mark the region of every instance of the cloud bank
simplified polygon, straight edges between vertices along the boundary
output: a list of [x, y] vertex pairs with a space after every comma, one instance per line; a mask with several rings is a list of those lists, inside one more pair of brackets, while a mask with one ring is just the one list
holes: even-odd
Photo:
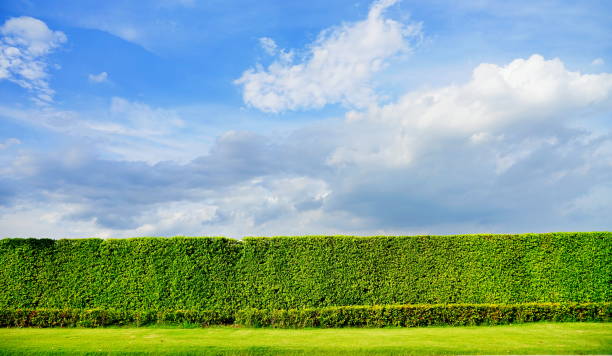
[[[32, 211], [18, 208], [37, 201], [41, 211], [52, 209], [46, 226], [73, 226], [74, 237], [92, 230], [102, 236], [125, 236], [165, 234], [227, 235], [347, 233], [365, 234], [400, 233], [523, 232], [533, 231], [610, 229], [606, 216], [612, 199], [612, 135], [608, 128], [588, 125], [609, 115], [612, 104], [612, 73], [584, 74], [567, 69], [561, 60], [535, 55], [503, 65], [479, 64], [473, 71], [472, 78], [464, 84], [408, 92], [394, 103], [349, 112], [344, 120], [304, 127], [283, 138], [276, 139], [245, 131], [230, 131], [219, 137], [207, 154], [182, 165], [169, 161], [152, 164], [103, 159], [74, 150], [51, 156], [24, 152], [1, 172], [0, 199], [5, 210], [0, 220], [6, 234], [19, 233], [20, 226], [10, 222], [26, 220]], [[126, 112], [139, 109], [139, 105], [115, 98], [113, 111]]]
[[[153, 235], [223, 235], [230, 236], [296, 234], [434, 234], [492, 232], [535, 232], [569, 230], [609, 230], [612, 195], [612, 73], [587, 74], [571, 69], [561, 59], [532, 54], [503, 63], [477, 63], [461, 82], [424, 89], [413, 89], [388, 101], [373, 83], [399, 72], [382, 72], [396, 57], [410, 52], [421, 33], [418, 24], [406, 24], [386, 17], [395, 0], [375, 1], [364, 20], [329, 28], [305, 49], [284, 50], [268, 37], [260, 38], [261, 49], [271, 56], [271, 64], [251, 66], [236, 82], [241, 88], [245, 105], [269, 113], [315, 109], [336, 103], [350, 110], [341, 117], [304, 124], [287, 132], [257, 132], [233, 129], [215, 135], [182, 115], [186, 111], [119, 97], [110, 97], [103, 108], [85, 113], [57, 109], [49, 105], [34, 108], [0, 107], [0, 116], [12, 125], [45, 131], [47, 138], [63, 142], [61, 148], [32, 149], [27, 135], [11, 134], [0, 139], [0, 229], [5, 236], [118, 237]], [[51, 103], [47, 56], [65, 41], [65, 36], [33, 18], [10, 19], [2, 28], [2, 76], [32, 91], [41, 102]], [[93, 82], [109, 79], [104, 72], [90, 75]]]

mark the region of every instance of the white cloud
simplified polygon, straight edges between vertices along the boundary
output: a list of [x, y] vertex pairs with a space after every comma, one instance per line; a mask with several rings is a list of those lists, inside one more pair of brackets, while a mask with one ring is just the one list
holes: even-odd
[[217, 207], [211, 204], [198, 202], [191, 202], [181, 201], [161, 204], [139, 219], [139, 227], [128, 232], [132, 236], [173, 236], [178, 234], [196, 236], [205, 236], [210, 233], [206, 225], [214, 221], [217, 217]]
[[272, 234], [279, 231], [296, 234], [311, 229], [311, 233], [324, 231], [321, 224], [318, 231], [312, 226], [327, 220], [320, 208], [329, 192], [326, 183], [320, 180], [304, 177], [289, 177], [283, 178], [271, 177], [267, 179], [254, 179], [227, 189], [218, 189], [201, 192], [199, 201], [183, 201], [161, 204], [149, 210], [139, 218], [139, 227], [121, 232], [122, 236], [179, 235], [203, 236], [207, 235], [239, 237], [257, 234]]
[[118, 97], [112, 97], [110, 107], [110, 114], [120, 122], [124, 123], [124, 127], [128, 127], [132, 134], [144, 137], [165, 135], [178, 128], [184, 127], [185, 123], [175, 111], [162, 108], [156, 108], [140, 102], [134, 102]]
[[21, 144], [21, 142], [19, 139], [13, 138], [8, 138], [10, 139], [6, 139], [4, 142], [0, 142], [0, 150], [6, 149], [10, 147], [11, 146]]
[[63, 32], [50, 30], [45, 23], [35, 18], [25, 16], [8, 19], [0, 28], [0, 80], [5, 79], [13, 82], [31, 91], [36, 96], [32, 99], [39, 104], [46, 104], [52, 102], [53, 90], [49, 87], [47, 67], [49, 66], [45, 57], [67, 40]]
[[[612, 186], [608, 185], [600, 185], [592, 187], [588, 191], [563, 205], [562, 209], [564, 215], [569, 219], [578, 217], [579, 218], [594, 218], [596, 224], [605, 228], [607, 225], [607, 229], [609, 232], [609, 215], [603, 212], [609, 212], [612, 207]], [[607, 157], [612, 159], [612, 155]]]
[[120, 135], [143, 138], [154, 138], [169, 135], [186, 125], [177, 112], [173, 110], [150, 106], [140, 102], [132, 101], [119, 97], [112, 97], [108, 106], [101, 111], [88, 113], [87, 117], [77, 112], [49, 108], [24, 110], [0, 106], [0, 115], [55, 131], [76, 136], [98, 134]]
[[[366, 112], [350, 112], [347, 116], [348, 129], [354, 137], [347, 139], [346, 145], [338, 148], [328, 160], [331, 165], [369, 162], [373, 164], [408, 165], [412, 162], [412, 157], [419, 156], [419, 151], [431, 145], [456, 139], [465, 140], [474, 143], [482, 142], [499, 143], [514, 139], [511, 134], [517, 131], [536, 133], [541, 129], [531, 130], [527, 128], [545, 125], [550, 129], [560, 127], [591, 111], [603, 113], [610, 107], [612, 92], [612, 74], [584, 74], [568, 71], [559, 59], [545, 60], [542, 56], [534, 55], [527, 59], [517, 59], [505, 66], [484, 63], [475, 68], [471, 80], [463, 85], [453, 85], [436, 89], [410, 92], [394, 103], [381, 107], [372, 107]], [[500, 164], [500, 171], [507, 169], [509, 164], [522, 157], [526, 157], [526, 152], [521, 154], [505, 155]]]
[[0, 29], [0, 33], [2, 34], [4, 43], [11, 46], [18, 47], [22, 50], [33, 56], [39, 56], [47, 54], [54, 49], [66, 41], [66, 35], [60, 31], [53, 31], [49, 29], [45, 23], [37, 19], [31, 17], [23, 16], [24, 17], [11, 18], [6, 21]]
[[278, 48], [277, 45], [273, 39], [267, 37], [263, 37], [259, 39], [260, 45], [264, 50], [266, 53], [272, 56], [276, 54]]
[[64, 218], [79, 209], [78, 204], [60, 203], [52, 200], [50, 201], [27, 201], [21, 202], [9, 208], [0, 206], [0, 225], [3, 231], [3, 237], [25, 237], [50, 238], [75, 238], [98, 237], [104, 238], [111, 237], [116, 237], [116, 233], [110, 229], [106, 229], [95, 225], [92, 220], [68, 221]]
[[[259, 66], [247, 70], [235, 83], [243, 86], [243, 99], [246, 104], [263, 111], [275, 113], [290, 110], [320, 108], [328, 104], [339, 103], [355, 107], [364, 107], [376, 101], [376, 96], [369, 82], [373, 74], [384, 68], [391, 57], [411, 50], [409, 39], [420, 34], [420, 25], [404, 24], [384, 16], [384, 10], [396, 3], [396, 0], [380, 0], [373, 4], [365, 20], [353, 23], [349, 23], [322, 31], [315, 42], [308, 46], [305, 53], [296, 63], [293, 59], [293, 51], [280, 51], [277, 59], [266, 68]], [[272, 43], [266, 40], [268, 46]], [[269, 46], [264, 48], [273, 49]]]
[[[547, 60], [537, 54], [526, 59], [517, 59], [506, 65], [481, 64], [475, 68], [471, 80], [463, 84], [410, 92], [396, 102], [382, 107], [372, 107], [363, 112], [351, 112], [346, 115], [345, 125], [332, 138], [337, 146], [327, 157], [326, 164], [338, 172], [337, 180], [327, 181], [333, 193], [328, 200], [328, 208], [339, 209], [363, 218], [371, 218], [373, 226], [389, 226], [404, 225], [436, 233], [492, 231], [503, 232], [523, 232], [535, 229], [555, 230], [610, 229], [603, 210], [592, 209], [585, 213], [584, 207], [600, 193], [597, 204], [611, 199], [609, 185], [612, 168], [612, 133], [609, 126], [589, 126], [589, 122], [608, 117], [612, 106], [612, 74], [584, 74], [568, 70], [559, 59]], [[464, 223], [473, 230], [461, 230]], [[582, 213], [578, 220], [567, 219]]]
[[88, 77], [89, 81], [93, 83], [100, 83], [107, 82], [108, 80], [108, 73], [106, 72], [102, 72], [98, 74], [89, 74]]
[[594, 66], [600, 66], [604, 64], [605, 64], [605, 62], [603, 58], [597, 58], [593, 60], [591, 64]]
[[[610, 178], [612, 174], [612, 137], [609, 126], [590, 131], [577, 124], [609, 116], [612, 99], [612, 74], [584, 74], [568, 70], [561, 61], [536, 55], [503, 65], [483, 64], [476, 66], [471, 79], [462, 84], [410, 92], [392, 104], [348, 113], [345, 121], [309, 126], [281, 139], [234, 131], [222, 135], [208, 153], [188, 163], [164, 162], [154, 164], [109, 160], [53, 153], [53, 160], [25, 156], [2, 175], [9, 185], [45, 202], [46, 193], [55, 192], [54, 202], [36, 214], [10, 213], [0, 220], [2, 231], [29, 231], [24, 223], [16, 228], [10, 219], [26, 219], [48, 225], [53, 231], [97, 231], [120, 237], [144, 235], [225, 235], [229, 236], [295, 234], [382, 234], [512, 232], [609, 229]], [[149, 117], [157, 122], [169, 121], [173, 113], [116, 97], [109, 110], [118, 121], [143, 128]], [[5, 202], [26, 195], [5, 193]], [[47, 214], [44, 222], [37, 214]], [[61, 204], [72, 204], [70, 210]]]
[[[127, 160], [155, 163], [164, 160], [188, 161], [201, 154], [202, 150], [209, 146], [210, 141], [197, 136], [202, 129], [194, 125], [190, 125], [188, 135], [184, 132], [187, 124], [177, 110], [152, 106], [118, 97], [113, 97], [107, 106], [91, 110], [86, 113], [82, 113], [50, 107], [24, 109], [0, 106], [0, 118], [21, 122], [63, 135], [71, 141], [75, 139], [90, 145], [98, 145], [103, 154]], [[183, 135], [181, 140], [175, 139], [179, 133]]]
[[117, 26], [102, 27], [109, 32], [129, 42], [138, 43], [143, 40], [143, 35], [142, 31], [130, 25], [121, 24]]

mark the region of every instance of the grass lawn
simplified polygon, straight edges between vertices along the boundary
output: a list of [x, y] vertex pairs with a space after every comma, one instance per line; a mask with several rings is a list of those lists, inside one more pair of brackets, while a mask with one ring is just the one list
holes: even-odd
[[529, 323], [506, 326], [403, 328], [363, 329], [357, 328], [335, 329], [257, 329], [224, 327], [206, 328], [170, 328], [156, 327], [134, 328], [99, 328], [95, 329], [73, 328], [0, 328], [0, 354], [97, 353], [132, 353], [222, 355], [272, 355], [375, 354], [409, 355], [418, 354], [612, 354], [612, 323]]

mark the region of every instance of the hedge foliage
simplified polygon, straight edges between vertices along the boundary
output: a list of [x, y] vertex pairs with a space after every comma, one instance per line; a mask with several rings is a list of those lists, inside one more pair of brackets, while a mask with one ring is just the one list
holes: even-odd
[[343, 327], [408, 327], [442, 325], [491, 325], [541, 321], [601, 321], [608, 322], [612, 320], [612, 303], [528, 303], [511, 305], [480, 304], [348, 306], [277, 310], [267, 310], [248, 308], [240, 310], [234, 315], [229, 315], [207, 310], [179, 310], [159, 311], [151, 310], [131, 311], [111, 309], [30, 309], [0, 309], [0, 327], [93, 327], [116, 326], [139, 326], [155, 324], [178, 325], [198, 325], [202, 326], [235, 324], [247, 327], [299, 328], [310, 327], [334, 328]]
[[590, 233], [551, 233], [543, 234], [371, 237], [325, 236], [245, 238], [241, 241], [225, 238], [201, 238], [65, 239], [0, 239], [0, 308], [100, 309], [126, 311], [139, 310], [211, 310], [227, 316], [245, 308], [270, 309], [319, 308], [335, 306], [362, 305], [479, 303], [508, 304], [539, 302], [612, 302], [612, 232]]
[[0, 278], [6, 286], [0, 290], [0, 308], [75, 308], [80, 309], [95, 308], [125, 310], [215, 310], [221, 312], [229, 310], [237, 304], [238, 288], [235, 278], [235, 265], [240, 258], [241, 246], [237, 240], [221, 238], [137, 238], [133, 239], [78, 239], [72, 240], [6, 239], [0, 240]]
[[353, 306], [296, 309], [266, 310], [250, 308], [239, 311], [236, 316], [236, 323], [248, 327], [301, 328], [312, 327], [331, 328], [354, 327], [405, 327], [443, 325], [493, 325], [519, 323], [537, 321], [610, 321], [612, 317], [612, 303], [529, 303], [525, 304], [505, 305], [488, 304], [412, 305]]
[[130, 311], [110, 309], [34, 309], [26, 308], [24, 309], [0, 309], [0, 327], [95, 327], [132, 325], [139, 326], [154, 324], [167, 324], [174, 325], [187, 324], [191, 325], [196, 324], [203, 326], [231, 324], [234, 320], [233, 316], [224, 315], [214, 311], [200, 310], [202, 311], [190, 310], [155, 311]]
[[343, 327], [409, 327], [443, 325], [451, 325], [456, 326], [485, 324], [490, 325], [506, 324], [539, 321], [610, 321], [612, 317], [612, 303], [528, 303], [511, 305], [477, 304], [423, 305], [354, 306], [276, 310], [263, 310], [252, 308], [245, 309], [238, 312], [236, 318], [236, 323], [248, 327], [300, 328], [308, 327], [336, 328]]

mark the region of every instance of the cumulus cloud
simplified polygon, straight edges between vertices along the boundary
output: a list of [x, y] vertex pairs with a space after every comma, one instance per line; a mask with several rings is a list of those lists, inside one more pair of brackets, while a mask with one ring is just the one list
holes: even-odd
[[591, 63], [591, 65], [596, 66], [600, 66], [604, 64], [605, 62], [603, 58], [598, 58], [594, 59]]
[[294, 55], [295, 51], [278, 51], [274, 42], [267, 38], [260, 40], [263, 47], [270, 54], [277, 54], [277, 58], [267, 67], [257, 66], [246, 71], [235, 83], [242, 86], [244, 103], [263, 111], [275, 113], [292, 110], [320, 108], [328, 104], [340, 103], [352, 107], [364, 107], [376, 101], [376, 96], [371, 87], [370, 80], [373, 74], [384, 68], [393, 56], [410, 51], [410, 39], [420, 34], [420, 26], [416, 24], [406, 24], [384, 17], [384, 11], [398, 0], [380, 0], [373, 3], [366, 19], [358, 22], [345, 24], [322, 31], [314, 42], [308, 46], [302, 55]]
[[[264, 181], [260, 179], [249, 180], [229, 188], [218, 187], [216, 190], [198, 191], [197, 197], [140, 205], [140, 214], [131, 213], [127, 210], [117, 211], [115, 215], [109, 215], [103, 212], [96, 214], [90, 213], [88, 205], [80, 202], [65, 202], [59, 203], [60, 199], [25, 203], [20, 202], [8, 208], [0, 206], [0, 223], [4, 236], [23, 236], [25, 230], [33, 236], [62, 238], [103, 237], [164, 236], [173, 236], [178, 234], [192, 236], [219, 236], [221, 230], [225, 236], [269, 235], [282, 231], [286, 233], [299, 234], [318, 225], [318, 232], [336, 233], [347, 232], [339, 229], [324, 228], [324, 222], [339, 217], [335, 214], [327, 214], [318, 209], [325, 199], [325, 183], [314, 179], [298, 177], [296, 178], [277, 178]], [[133, 219], [129, 221], [119, 219], [118, 215], [122, 213], [126, 214]]]
[[[527, 231], [531, 228], [559, 230], [567, 226], [567, 210], [560, 208], [596, 187], [606, 185], [612, 175], [611, 151], [603, 149], [612, 143], [609, 131], [588, 131], [583, 124], [609, 114], [612, 101], [612, 74], [589, 75], [568, 71], [559, 59], [546, 60], [537, 54], [527, 59], [518, 59], [504, 66], [483, 63], [474, 69], [472, 79], [463, 85], [453, 85], [436, 89], [410, 92], [395, 103], [347, 115], [344, 137], [335, 137], [339, 145], [327, 159], [327, 164], [351, 176], [330, 196], [328, 206], [371, 220], [372, 224], [441, 230], [444, 225], [450, 226], [448, 233], [459, 224], [468, 223], [476, 230], [503, 231]], [[515, 224], [511, 227], [504, 223], [504, 219]]]
[[[592, 111], [603, 113], [609, 108], [612, 89], [612, 74], [605, 73], [592, 75], [569, 71], [559, 59], [545, 60], [541, 55], [534, 55], [527, 59], [517, 59], [505, 66], [484, 63], [475, 68], [470, 82], [460, 85], [453, 85], [431, 90], [409, 92], [396, 102], [380, 107], [373, 107], [365, 112], [352, 112], [347, 115], [347, 122], [360, 137], [357, 141], [351, 138], [328, 159], [328, 163], [334, 165], [354, 163], [386, 164], [390, 166], [409, 165], [414, 157], [421, 155], [420, 150], [427, 150], [433, 145], [452, 140], [468, 140], [474, 143], [500, 143], [514, 138], [519, 131], [521, 136], [538, 132], [545, 137], [569, 122], [588, 114]], [[512, 159], [501, 165], [508, 164]]]
[[[67, 219], [90, 221], [108, 229], [134, 229], [143, 224], [142, 216], [160, 204], [181, 201], [202, 201], [208, 196], [255, 178], [284, 172], [283, 163], [274, 161], [269, 157], [281, 156], [282, 152], [274, 145], [267, 143], [260, 136], [245, 132], [229, 132], [219, 138], [209, 154], [184, 164], [168, 161], [151, 164], [143, 162], [114, 161], [97, 157], [95, 153], [79, 148], [48, 154], [35, 154], [25, 152], [16, 157], [9, 166], [0, 171], [0, 202], [7, 204], [18, 204], [22, 195], [35, 196], [39, 200], [52, 200], [78, 207], [72, 210]], [[31, 187], [37, 187], [38, 193], [28, 192]]]
[[[99, 231], [117, 236], [189, 234], [242, 236], [249, 235], [340, 233], [359, 234], [513, 232], [610, 229], [608, 202], [612, 200], [612, 133], [609, 126], [591, 126], [583, 124], [609, 115], [612, 104], [612, 73], [586, 74], [568, 70], [560, 60], [534, 56], [502, 65], [480, 64], [466, 83], [410, 92], [393, 103], [348, 113], [344, 121], [307, 126], [279, 139], [243, 131], [230, 131], [220, 136], [207, 153], [187, 163], [159, 162], [155, 164], [107, 160], [81, 150], [43, 155], [24, 151], [0, 172], [0, 204], [5, 205], [5, 216], [0, 212], [2, 231], [13, 231], [9, 220], [18, 218], [18, 208], [30, 200], [47, 203], [57, 215], [47, 216], [49, 227], [75, 226], [75, 231], [85, 231], [84, 226], [97, 226]], [[138, 104], [116, 99], [114, 110], [127, 113]], [[25, 210], [22, 219], [33, 219]]]
[[102, 72], [98, 74], [89, 74], [88, 77], [89, 81], [93, 83], [100, 83], [107, 82], [108, 80], [108, 73], [106, 72]]
[[54, 92], [49, 86], [49, 80], [47, 55], [57, 48], [67, 40], [64, 32], [51, 30], [44, 22], [31, 17], [23, 16], [8, 19], [0, 28], [0, 80], [5, 79], [15, 83], [30, 91], [36, 96], [32, 99], [41, 104], [51, 103]]

